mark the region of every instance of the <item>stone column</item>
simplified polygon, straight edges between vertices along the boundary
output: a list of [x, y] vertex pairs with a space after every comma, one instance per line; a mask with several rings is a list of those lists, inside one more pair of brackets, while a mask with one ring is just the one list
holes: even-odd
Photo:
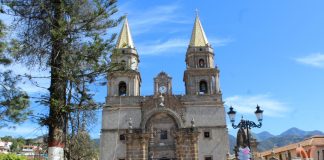
[[132, 150], [133, 138], [132, 133], [130, 133], [126, 135], [126, 159], [128, 160], [132, 160]]
[[147, 160], [148, 158], [148, 144], [150, 135], [148, 134], [142, 134], [140, 137], [140, 155], [139, 160]]
[[207, 63], [205, 64], [205, 68], [211, 68], [212, 65], [210, 63], [210, 56], [205, 56]]
[[129, 160], [147, 160], [148, 158], [148, 150], [149, 134], [145, 133], [129, 133], [127, 134], [126, 145], [127, 145], [126, 148], [127, 149], [126, 154], [126, 159]]
[[189, 136], [190, 140], [190, 154], [191, 160], [198, 160], [198, 132], [193, 132], [192, 134], [191, 132]]
[[183, 148], [184, 140], [182, 134], [182, 132], [179, 132], [175, 133], [175, 137], [174, 135], [176, 142], [176, 149], [175, 153], [176, 151], [176, 156], [177, 160], [184, 160], [184, 152]]
[[[215, 94], [213, 93], [214, 90], [213, 90], [213, 84], [212, 83], [214, 83], [212, 82], [212, 77], [210, 75], [208, 79], [208, 82], [207, 83], [208, 86], [207, 86], [209, 90], [209, 94]], [[208, 87], [209, 86], [209, 87]]]

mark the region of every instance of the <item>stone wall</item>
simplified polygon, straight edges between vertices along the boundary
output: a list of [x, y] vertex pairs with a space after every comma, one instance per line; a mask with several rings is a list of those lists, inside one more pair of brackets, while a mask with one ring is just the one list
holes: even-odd
[[107, 108], [103, 109], [102, 120], [102, 128], [103, 130], [112, 129], [128, 129], [128, 124], [129, 118], [131, 118], [133, 122], [133, 126], [134, 128], [138, 128], [140, 127], [141, 117], [141, 108], [135, 108], [117, 107], [119, 108], [116, 107], [112, 108]]
[[116, 129], [116, 131], [102, 131], [100, 138], [100, 160], [113, 160], [111, 159], [117, 160], [120, 158], [126, 158], [126, 142], [124, 141], [120, 141], [119, 138], [119, 133]]
[[[229, 145], [227, 133], [225, 114], [225, 110], [220, 94], [215, 95], [200, 95], [168, 96], [164, 97], [164, 107], [159, 106], [160, 102], [159, 97], [151, 96], [144, 97], [138, 96], [133, 96], [119, 97], [117, 96], [107, 97], [107, 103], [108, 107], [103, 110], [103, 119], [101, 141], [101, 160], [107, 160], [114, 155], [116, 160], [123, 158], [134, 160], [141, 160], [148, 159], [149, 155], [149, 144], [145, 134], [149, 134], [146, 125], [152, 117], [162, 113], [171, 116], [175, 121], [178, 127], [176, 131], [186, 130], [192, 126], [191, 121], [194, 117], [194, 124], [197, 131], [196, 137], [191, 134], [184, 134], [179, 138], [175, 138], [176, 143], [174, 145], [175, 154], [178, 159], [187, 160], [204, 160], [205, 156], [209, 156], [216, 160], [225, 160], [229, 149]], [[137, 132], [128, 135], [127, 140], [123, 142], [119, 141], [119, 136], [122, 132], [128, 130], [129, 124], [129, 118], [132, 118], [132, 125], [134, 130], [139, 130], [141, 134]], [[204, 138], [204, 131], [210, 131], [211, 138]], [[159, 156], [165, 154], [161, 152]]]

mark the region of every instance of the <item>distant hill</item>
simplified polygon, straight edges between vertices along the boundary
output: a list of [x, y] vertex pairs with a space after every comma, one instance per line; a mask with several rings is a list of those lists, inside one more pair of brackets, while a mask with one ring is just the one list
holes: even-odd
[[261, 151], [269, 150], [273, 148], [274, 146], [279, 147], [281, 147], [290, 144], [299, 142], [303, 140], [308, 137], [306, 137], [297, 135], [289, 135], [285, 136], [278, 136], [272, 137], [260, 142], [258, 145], [258, 150]]
[[324, 135], [324, 133], [320, 131], [317, 130], [313, 131], [304, 131], [295, 127], [294, 127], [292, 128], [291, 128], [277, 136], [271, 137], [262, 141], [261, 140], [257, 148], [261, 151], [269, 150], [271, 149], [275, 146], [277, 147], [281, 147], [289, 144], [296, 143], [302, 141], [307, 138], [317, 135]]
[[264, 131], [260, 133], [255, 134], [257, 133], [254, 133], [252, 134], [254, 138], [256, 138], [258, 142], [265, 140], [269, 138], [276, 137], [274, 135], [266, 131]]
[[[259, 133], [252, 133], [252, 136], [257, 139], [259, 143], [258, 148], [260, 151], [270, 150], [271, 149], [275, 146], [277, 147], [281, 147], [290, 144], [299, 142], [305, 139], [315, 135], [324, 135], [324, 133], [320, 131], [317, 130], [313, 131], [304, 131], [295, 127], [293, 127], [276, 136], [266, 131]], [[236, 144], [236, 139], [233, 135], [229, 135], [230, 146], [231, 154], [233, 149]]]
[[284, 136], [293, 135], [301, 136], [316, 135], [324, 135], [324, 133], [320, 131], [317, 130], [313, 131], [304, 131], [294, 127], [292, 128], [291, 128], [284, 132], [280, 134], [280, 136]]

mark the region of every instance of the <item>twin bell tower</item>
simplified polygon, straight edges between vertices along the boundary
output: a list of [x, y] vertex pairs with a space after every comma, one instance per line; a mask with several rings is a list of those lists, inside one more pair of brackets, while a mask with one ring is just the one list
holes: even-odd
[[214, 51], [207, 39], [207, 38], [197, 14], [196, 16], [185, 58], [186, 68], [184, 72], [183, 79], [185, 86], [185, 94], [181, 95], [175, 95], [172, 91], [172, 77], [164, 72], [158, 73], [154, 80], [154, 87], [152, 95], [142, 96], [140, 90], [142, 84], [141, 78], [141, 74], [138, 68], [140, 55], [137, 51], [131, 35], [130, 28], [126, 17], [117, 41], [116, 47], [111, 57], [111, 62], [114, 67], [108, 74], [108, 94], [106, 98], [106, 106], [102, 112], [102, 126], [100, 140], [100, 160], [107, 160], [192, 160], [225, 160], [229, 150], [228, 133], [226, 125], [224, 104], [219, 84], [219, 70], [215, 68], [214, 59], [215, 58]]

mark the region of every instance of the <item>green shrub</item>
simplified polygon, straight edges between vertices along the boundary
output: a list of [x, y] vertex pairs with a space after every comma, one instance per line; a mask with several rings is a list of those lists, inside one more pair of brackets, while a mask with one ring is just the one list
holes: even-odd
[[23, 156], [21, 156], [14, 154], [0, 154], [0, 160], [27, 160], [27, 158]]

